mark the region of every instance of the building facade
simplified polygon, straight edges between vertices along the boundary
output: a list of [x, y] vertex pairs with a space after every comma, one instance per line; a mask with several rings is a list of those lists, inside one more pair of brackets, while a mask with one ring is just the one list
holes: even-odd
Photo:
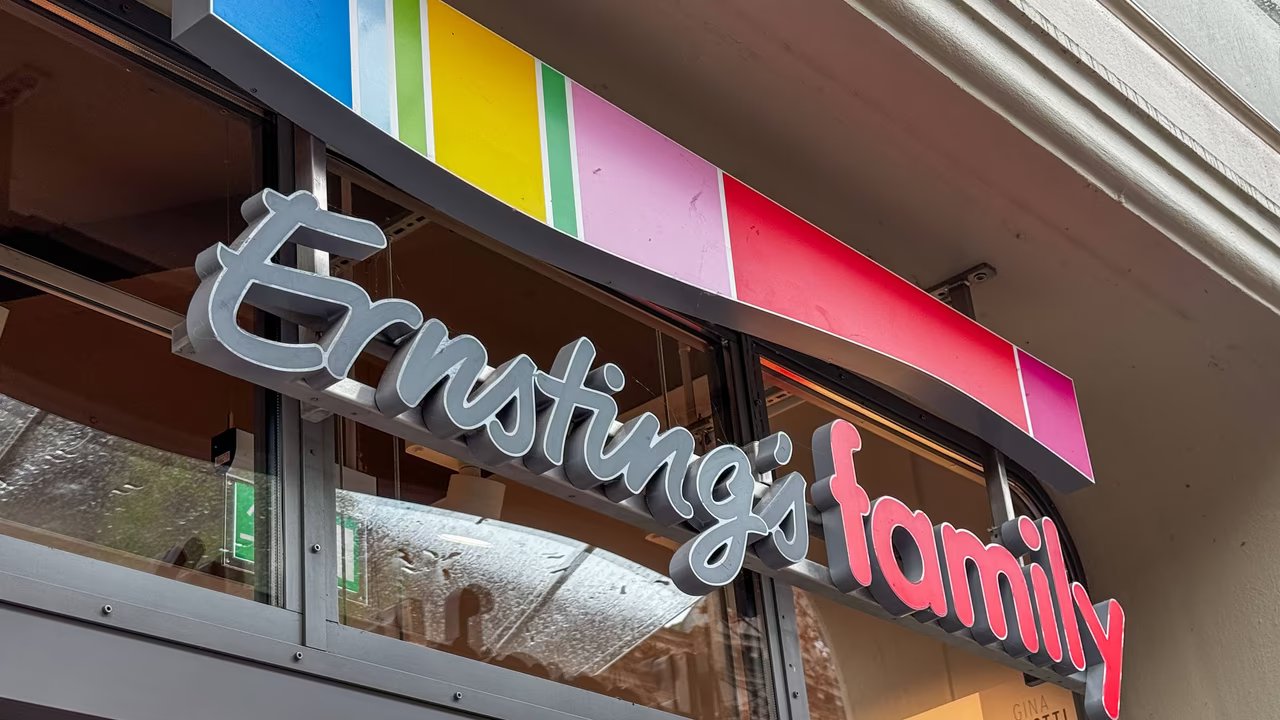
[[[797, 719], [1106, 718], [1126, 717], [1253, 718], [1277, 713], [1265, 662], [1278, 645], [1265, 613], [1276, 593], [1273, 416], [1280, 288], [1277, 133], [1268, 83], [1176, 2], [972, 0], [952, 2], [471, 2], [467, 0], [0, 1], [0, 623], [0, 716], [23, 718], [384, 717]], [[1238, 0], [1221, 14], [1246, 47], [1265, 54], [1275, 33], [1265, 3]]]

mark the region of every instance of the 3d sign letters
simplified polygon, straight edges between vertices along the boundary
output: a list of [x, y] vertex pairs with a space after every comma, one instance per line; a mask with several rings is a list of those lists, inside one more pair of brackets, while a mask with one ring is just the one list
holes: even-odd
[[1067, 676], [1085, 672], [1085, 709], [1090, 720], [1117, 720], [1119, 714], [1125, 615], [1115, 599], [1093, 604], [1081, 583], [1070, 582], [1057, 526], [1049, 519], [1014, 518], [998, 530], [999, 543], [986, 544], [971, 532], [945, 523], [935, 526], [927, 516], [888, 496], [872, 501], [858, 482], [853, 459], [862, 444], [856, 427], [844, 421], [836, 421], [814, 431], [815, 469], [821, 477], [813, 486], [813, 503], [820, 513], [832, 584], [846, 594], [866, 588], [874, 599], [892, 615], [936, 623], [952, 633], [966, 633], [975, 641]]
[[[595, 347], [584, 337], [562, 348], [549, 371], [541, 371], [526, 354], [490, 369], [485, 347], [472, 336], [450, 337], [445, 326], [402, 299], [374, 300], [354, 282], [307, 273], [269, 262], [287, 241], [361, 260], [387, 245], [377, 225], [321, 210], [308, 192], [287, 196], [268, 190], [245, 202], [243, 213], [250, 226], [231, 247], [218, 245], [200, 254], [195, 267], [202, 281], [188, 312], [187, 337], [197, 357], [210, 366], [265, 385], [279, 375], [297, 378], [319, 391], [345, 378], [361, 352], [377, 337], [398, 346], [374, 396], [379, 411], [389, 416], [418, 411], [433, 436], [463, 439], [476, 460], [492, 466], [519, 460], [534, 474], [563, 468], [568, 480], [583, 490], [599, 486], [616, 502], [640, 495], [653, 518], [670, 525], [684, 523], [701, 532], [679, 549], [671, 564], [671, 579], [686, 593], [703, 594], [730, 583], [739, 574], [749, 547], [774, 568], [801, 561], [809, 548], [805, 519], [805, 484], [798, 474], [787, 475], [758, 501], [752, 497], [757, 477], [790, 461], [792, 443], [782, 434], [743, 449], [726, 445], [696, 458], [692, 434], [680, 427], [660, 431], [658, 419], [649, 412], [620, 426], [613, 394], [625, 386], [623, 370], [609, 362], [595, 369]], [[261, 338], [236, 324], [236, 310], [244, 302], [286, 317], [306, 316], [329, 324], [315, 343], [283, 343]]]
[[[494, 468], [517, 463], [534, 476], [558, 473], [579, 491], [599, 492], [614, 502], [639, 502], [660, 524], [686, 526], [695, 533], [672, 557], [669, 576], [684, 593], [705, 594], [736, 579], [750, 551], [769, 568], [780, 569], [804, 561], [809, 547], [805, 479], [795, 472], [766, 481], [792, 458], [793, 442], [782, 432], [745, 446], [721, 445], [698, 457], [691, 432], [680, 426], [664, 430], [650, 412], [621, 424], [614, 396], [627, 381], [620, 366], [596, 362], [596, 347], [584, 337], [564, 346], [546, 371], [524, 354], [491, 368], [484, 344], [469, 335], [450, 336], [448, 328], [403, 299], [374, 300], [357, 284], [272, 263], [287, 242], [361, 260], [386, 247], [387, 239], [375, 224], [325, 211], [308, 192], [285, 196], [268, 189], [245, 202], [242, 213], [250, 225], [231, 246], [217, 245], [200, 254], [195, 266], [201, 282], [174, 346], [213, 368], [304, 398], [345, 381], [359, 355], [377, 338], [396, 348], [376, 388], [368, 388], [378, 413], [393, 419], [409, 414], [432, 436], [461, 442], [477, 462]], [[813, 503], [820, 514], [832, 585], [842, 593], [866, 592], [890, 614], [929, 623], [1066, 676], [1084, 672], [1086, 711], [1092, 720], [1118, 719], [1125, 613], [1114, 599], [1093, 605], [1081, 584], [1069, 582], [1057, 529], [1051, 520], [1015, 519], [999, 529], [999, 543], [988, 544], [969, 531], [945, 523], [935, 526], [928, 516], [891, 497], [870, 498], [857, 479], [854, 461], [862, 440], [855, 426], [839, 419], [815, 431]], [[286, 343], [260, 337], [237, 324], [237, 312], [243, 303], [323, 329], [315, 342]], [[757, 485], [769, 486], [758, 499]]]

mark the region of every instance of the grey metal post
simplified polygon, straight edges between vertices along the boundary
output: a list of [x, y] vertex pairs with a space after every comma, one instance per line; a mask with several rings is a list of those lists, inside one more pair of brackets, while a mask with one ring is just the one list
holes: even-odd
[[792, 586], [761, 576], [762, 587], [767, 625], [771, 630], [769, 637], [770, 658], [772, 669], [773, 683], [778, 699], [777, 707], [779, 720], [806, 720], [810, 717], [800, 641]]
[[[758, 575], [762, 609], [764, 615], [771, 684], [775, 692], [777, 720], [808, 720], [809, 712], [801, 649], [792, 586], [764, 575]], [[742, 382], [731, 384], [736, 401], [732, 423], [735, 439], [749, 441], [767, 436], [771, 430], [763, 395], [762, 380], [755, 347], [750, 340], [725, 343], [723, 360], [727, 375]]]
[[302, 447], [302, 533], [304, 540], [303, 581], [304, 645], [319, 649], [327, 648], [328, 622], [337, 620], [337, 562], [335, 506], [336, 469], [333, 450], [334, 437], [332, 417], [318, 422], [301, 421]]
[[[301, 463], [301, 436], [299, 402], [281, 394], [279, 406], [279, 472], [280, 498], [279, 502], [280, 542], [276, 550], [276, 561], [282, 564], [284, 601], [283, 608], [300, 613], [304, 612], [303, 597], [304, 538], [301, 523], [302, 512]], [[269, 180], [277, 189], [288, 192], [294, 190], [295, 180], [293, 124], [282, 118], [277, 122], [273, 135], [274, 161]], [[280, 341], [294, 342], [298, 341], [299, 330], [295, 325], [279, 322]], [[295, 640], [300, 643], [304, 639], [300, 636]]]
[[952, 306], [954, 309], [972, 319], [976, 320], [976, 313], [973, 301], [970, 283], [966, 280], [956, 283], [948, 288], [945, 302]]
[[[302, 582], [303, 641], [309, 648], [326, 649], [328, 641], [328, 622], [337, 620], [336, 575], [335, 493], [337, 472], [334, 450], [334, 420], [326, 413], [315, 413], [299, 403], [301, 446], [301, 476], [300, 487], [302, 554], [301, 568]], [[293, 131], [293, 190], [310, 190], [323, 205], [327, 202], [326, 149], [322, 141], [294, 126]], [[328, 253], [298, 246], [295, 260], [298, 268], [322, 275], [329, 275], [330, 261]], [[298, 328], [299, 340], [310, 339], [312, 331]]]
[[992, 515], [993, 528], [998, 528], [1006, 522], [1013, 519], [1015, 515], [1005, 462], [1004, 455], [993, 447], [988, 445], [984, 449], [983, 458], [984, 472], [986, 480], [986, 487]]
[[[326, 146], [318, 139], [295, 126], [293, 131], [294, 141], [294, 190], [306, 190], [312, 192], [323, 208], [328, 201], [326, 165]], [[298, 268], [322, 275], [329, 275], [329, 254], [309, 248], [298, 247], [297, 256]]]
[[[992, 520], [991, 536], [994, 541], [999, 527], [1014, 517], [1013, 503], [1003, 454], [991, 445], [983, 445], [983, 463]], [[995, 275], [995, 269], [984, 264], [968, 270], [930, 289], [931, 293], [965, 315], [976, 320], [976, 315], [971, 288], [972, 284], [986, 281]]]

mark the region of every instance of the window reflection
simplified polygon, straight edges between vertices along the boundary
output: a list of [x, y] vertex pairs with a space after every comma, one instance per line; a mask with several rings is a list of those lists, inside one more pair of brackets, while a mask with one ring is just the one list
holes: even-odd
[[[693, 598], [678, 591], [665, 574], [676, 544], [527, 486], [340, 418], [335, 447], [341, 471], [338, 524], [342, 623], [688, 717], [699, 719], [769, 717], [771, 705], [754, 584], [744, 579], [743, 590]], [[330, 163], [330, 206], [377, 222], [388, 235], [390, 248], [362, 262], [337, 262], [334, 273], [360, 283], [374, 298], [397, 297], [411, 301], [455, 332], [474, 335], [486, 345], [492, 366], [522, 352], [548, 368], [560, 347], [585, 335], [597, 346], [599, 362], [617, 362], [627, 374], [626, 388], [615, 395], [623, 420], [651, 411], [665, 424], [688, 426], [702, 447], [723, 441], [716, 358], [697, 337], [654, 325], [648, 316], [576, 278], [498, 249], [417, 209], [338, 163]], [[375, 384], [386, 363], [366, 354], [354, 369], [357, 380]]]
[[[648, 561], [647, 565], [591, 543], [528, 526], [455, 511], [340, 491], [338, 498], [344, 623], [636, 702], [692, 715], [695, 694], [712, 710], [701, 717], [727, 717], [715, 711], [725, 700], [716, 696], [735, 689], [716, 682], [714, 650], [724, 609], [719, 598], [685, 596], [658, 570], [671, 551], [622, 525], [608, 528], [616, 546]], [[514, 487], [508, 513], [543, 516], [569, 528], [575, 521], [599, 524], [602, 520], [566, 502]]]
[[0, 533], [244, 597], [254, 597], [254, 486], [271, 484], [270, 477], [239, 469], [232, 470], [121, 438], [49, 413], [0, 394]]
[[275, 544], [275, 501], [278, 487], [259, 456], [267, 440], [254, 436], [254, 387], [171, 354], [168, 340], [52, 296], [38, 295], [0, 305], [0, 534], [264, 602], [277, 603], [277, 569], [268, 550]]

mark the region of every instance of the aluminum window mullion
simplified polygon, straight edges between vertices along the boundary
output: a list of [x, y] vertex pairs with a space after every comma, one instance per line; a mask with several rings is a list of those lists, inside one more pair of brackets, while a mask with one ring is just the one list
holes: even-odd
[[769, 649], [777, 701], [776, 705], [780, 720], [806, 720], [810, 718], [802, 655], [792, 586], [770, 578], [761, 577], [762, 589], [769, 632]]
[[[303, 645], [323, 651], [329, 644], [330, 623], [338, 620], [336, 567], [338, 550], [335, 530], [337, 471], [334, 449], [334, 420], [324, 414], [314, 414], [297, 402], [300, 443], [299, 514], [299, 550], [291, 556], [298, 559], [298, 573], [301, 577], [301, 609], [303, 613]], [[279, 140], [281, 172], [291, 174], [289, 191], [305, 190], [311, 192], [323, 206], [327, 202], [326, 147], [321, 141], [290, 123], [284, 127]], [[329, 275], [329, 253], [295, 246], [291, 260], [300, 269], [321, 275]], [[295, 336], [298, 341], [309, 341], [315, 336], [312, 330], [294, 327]]]
[[[304, 583], [306, 556], [303, 523], [303, 441], [300, 403], [295, 399], [281, 395], [279, 444], [280, 470], [280, 546], [277, 558], [282, 564], [285, 609], [304, 614], [306, 609]], [[270, 120], [268, 136], [264, 138], [264, 146], [269, 153], [263, 164], [267, 171], [266, 184], [275, 189], [288, 192], [294, 188], [295, 182], [293, 126], [289, 120], [276, 116]], [[279, 340], [287, 342], [297, 342], [299, 333], [297, 326], [279, 321]], [[282, 250], [281, 262], [296, 262], [292, 247]], [[300, 623], [298, 643], [304, 643], [305, 627]]]
[[300, 416], [300, 405], [296, 400], [281, 395], [279, 440], [280, 474], [279, 528], [281, 540], [276, 560], [282, 564], [284, 607], [289, 610], [301, 613], [305, 610], [303, 584], [305, 549], [302, 522], [303, 507], [302, 466], [302, 422]]
[[302, 463], [301, 493], [302, 579], [303, 643], [309, 647], [323, 650], [328, 646], [329, 623], [337, 620], [335, 502], [336, 471], [333, 460], [333, 418], [317, 422], [301, 421]]
[[1010, 486], [1003, 454], [992, 446], [986, 446], [983, 461], [986, 480], [986, 487], [990, 505], [993, 536], [1002, 525], [1015, 517], [1015, 513]]
[[[774, 695], [774, 708], [779, 720], [809, 720], [809, 711], [800, 643], [791, 585], [759, 574], [758, 578], [762, 602], [770, 670]], [[748, 441], [763, 438], [770, 433], [759, 355], [755, 342], [749, 336], [738, 336], [725, 343], [725, 367], [733, 376], [729, 385], [738, 432], [746, 436], [737, 439]]]

